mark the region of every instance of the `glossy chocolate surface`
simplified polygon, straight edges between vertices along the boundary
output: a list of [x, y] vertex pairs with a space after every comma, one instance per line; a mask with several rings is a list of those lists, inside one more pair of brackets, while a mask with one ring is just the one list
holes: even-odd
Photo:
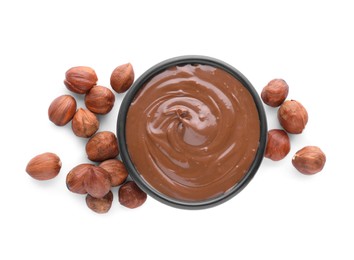
[[260, 133], [260, 122], [256, 105], [252, 96], [246, 88], [234, 77], [225, 71], [212, 66], [199, 64], [193, 65], [188, 64], [180, 66], [173, 66], [156, 75], [147, 82], [136, 95], [128, 110], [125, 129], [127, 145], [130, 157], [135, 167], [142, 177], [152, 188], [165, 195], [175, 199], [187, 201], [202, 201], [214, 198], [223, 194], [233, 187], [243, 178], [253, 162], [259, 145]]

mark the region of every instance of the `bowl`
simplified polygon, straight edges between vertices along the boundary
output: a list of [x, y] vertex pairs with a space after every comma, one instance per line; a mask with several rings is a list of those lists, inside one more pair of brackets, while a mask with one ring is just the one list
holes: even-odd
[[[267, 140], [267, 121], [262, 102], [257, 92], [249, 81], [237, 69], [222, 61], [211, 57], [193, 55], [176, 57], [161, 62], [149, 69], [138, 78], [125, 95], [120, 108], [117, 123], [117, 133], [121, 157], [131, 177], [141, 189], [153, 198], [167, 205], [184, 209], [201, 209], [213, 207], [230, 199], [240, 192], [253, 178], [262, 162]], [[157, 123], [162, 128], [154, 128]], [[200, 155], [201, 151], [206, 151], [205, 155]], [[193, 150], [190, 154], [189, 147]]]

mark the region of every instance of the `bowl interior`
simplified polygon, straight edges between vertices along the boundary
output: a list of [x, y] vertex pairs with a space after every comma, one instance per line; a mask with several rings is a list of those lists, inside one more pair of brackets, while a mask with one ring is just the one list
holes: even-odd
[[[137, 79], [126, 94], [121, 105], [119, 112], [117, 124], [117, 133], [121, 157], [126, 166], [129, 173], [138, 186], [152, 197], [168, 205], [175, 207], [187, 209], [200, 209], [215, 206], [231, 198], [241, 191], [251, 180], [257, 171], [263, 159], [266, 144], [267, 134], [267, 122], [264, 110], [263, 105], [257, 92], [248, 80], [236, 69], [230, 65], [222, 61], [213, 58], [202, 56], [181, 56], [164, 61], [154, 66], [148, 70]], [[185, 64], [196, 64], [209, 65], [224, 70], [241, 82], [244, 87], [248, 90], [252, 97], [256, 106], [258, 112], [260, 127], [260, 131], [259, 146], [252, 164], [247, 172], [241, 180], [225, 193], [217, 197], [211, 199], [200, 201], [184, 201], [169, 197], [161, 193], [144, 180], [142, 176], [135, 167], [130, 157], [126, 141], [126, 119], [130, 104], [134, 99], [139, 90], [153, 77], [165, 70], [173, 66], [187, 65]]]

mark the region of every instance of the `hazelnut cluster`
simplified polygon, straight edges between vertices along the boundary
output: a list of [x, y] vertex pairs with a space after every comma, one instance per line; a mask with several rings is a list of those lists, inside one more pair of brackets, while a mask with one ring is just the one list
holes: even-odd
[[[107, 131], [98, 132], [99, 126], [99, 122], [97, 114], [104, 115], [110, 112], [114, 106], [115, 96], [113, 92], [108, 88], [103, 86], [97, 85], [98, 78], [95, 71], [91, 67], [79, 66], [71, 68], [66, 72], [64, 83], [68, 90], [77, 94], [85, 94], [84, 100], [86, 108], [77, 108], [77, 101], [72, 95], [66, 94], [55, 98], [50, 105], [48, 111], [48, 117], [55, 125], [62, 126], [68, 124], [71, 120], [71, 127], [74, 134], [79, 137], [85, 138], [89, 138], [85, 148], [88, 159], [99, 164], [89, 163], [82, 163], [73, 168], [66, 176], [66, 186], [71, 192], [86, 195], [86, 203], [89, 208], [98, 213], [107, 213], [111, 207], [113, 199], [112, 188], [119, 187], [118, 195], [120, 204], [129, 208], [135, 208], [140, 206], [147, 200], [147, 195], [133, 181], [127, 181], [128, 173], [124, 164], [116, 158], [119, 154], [118, 141], [114, 133]], [[61, 160], [55, 153], [43, 153], [32, 158], [29, 162], [26, 168], [26, 172], [35, 179], [40, 180], [48, 180], [57, 176], [61, 168]], [[128, 63], [117, 67], [113, 71], [111, 77], [111, 87], [115, 92], [120, 93], [127, 91], [134, 81], [134, 73], [132, 65]]]
[[81, 164], [75, 167], [67, 174], [66, 181], [67, 188], [72, 192], [80, 194], [86, 194], [86, 203], [89, 208], [98, 213], [106, 213], [111, 207], [113, 196], [111, 189], [113, 187], [121, 186], [118, 193], [119, 195], [119, 201], [121, 205], [130, 208], [136, 208], [143, 204], [147, 200], [147, 195], [137, 186], [128, 193], [124, 192], [127, 188], [125, 187], [130, 187], [134, 182], [130, 181], [126, 182], [128, 175], [128, 173], [123, 163], [117, 159], [109, 159], [96, 166], [93, 164], [86, 164], [88, 163]]
[[[273, 129], [268, 132], [268, 139], [265, 153], [265, 157], [275, 161], [283, 159], [290, 151], [290, 139], [287, 133], [294, 134], [299, 134], [303, 132], [308, 121], [308, 114], [306, 109], [299, 101], [293, 100], [286, 100], [289, 92], [289, 85], [282, 79], [273, 79], [264, 87], [261, 93], [261, 97], [264, 103], [272, 107], [279, 107], [277, 114], [279, 122], [283, 129]], [[326, 159], [325, 155], [320, 148], [313, 146], [306, 146], [300, 150], [293, 156], [292, 161], [293, 166], [300, 172], [307, 175], [316, 173], [321, 171], [325, 165]]]

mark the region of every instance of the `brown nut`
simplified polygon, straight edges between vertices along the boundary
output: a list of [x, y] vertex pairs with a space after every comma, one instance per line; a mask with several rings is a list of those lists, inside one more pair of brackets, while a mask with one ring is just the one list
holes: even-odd
[[300, 172], [304, 174], [309, 175], [315, 174], [319, 172], [323, 169], [324, 166], [326, 161], [326, 157], [322, 150], [318, 147], [314, 146], [306, 146], [300, 150], [296, 152], [296, 153], [292, 159], [292, 163], [295, 168]]
[[280, 107], [278, 111], [278, 119], [282, 127], [288, 132], [294, 134], [301, 134], [304, 129], [308, 121], [308, 114], [306, 110], [300, 102], [293, 100], [286, 100]]
[[101, 162], [108, 159], [112, 159], [118, 156], [119, 152], [117, 139], [113, 132], [106, 131], [102, 131], [104, 132], [99, 132], [92, 136], [89, 140], [86, 145], [86, 152], [90, 160], [98, 162]]
[[101, 86], [95, 86], [86, 94], [85, 99], [85, 104], [88, 109], [92, 112], [98, 114], [105, 114], [109, 113], [112, 109], [114, 105], [115, 99], [113, 92], [109, 89], [105, 87]]
[[66, 181], [66, 185], [68, 189], [72, 192], [80, 194], [85, 194], [87, 193], [84, 186], [84, 180], [88, 173], [88, 170], [93, 166], [95, 165], [91, 164], [84, 163], [76, 166], [67, 174]]
[[282, 79], [273, 79], [264, 87], [261, 93], [261, 97], [264, 103], [272, 107], [277, 107], [281, 105], [283, 103], [287, 96], [289, 91], [289, 87], [287, 83]]
[[134, 81], [134, 71], [132, 65], [128, 63], [119, 66], [113, 70], [112, 75], [111, 73], [110, 83], [113, 89], [118, 93], [122, 93], [128, 90]]
[[93, 197], [89, 194], [87, 194], [86, 199], [86, 203], [89, 208], [95, 212], [100, 214], [105, 213], [107, 213], [110, 209], [112, 204], [113, 198], [113, 194], [110, 190], [103, 198], [95, 198]]
[[101, 198], [105, 196], [110, 190], [111, 186], [110, 174], [103, 169], [97, 166], [91, 166], [93, 167], [89, 167], [86, 175], [84, 179], [84, 187], [87, 193], [91, 195], [92, 197], [97, 198]]
[[265, 157], [270, 159], [274, 161], [278, 161], [282, 159], [289, 153], [290, 149], [290, 140], [287, 133], [283, 130], [277, 129], [273, 129], [268, 132], [268, 139], [265, 153]]
[[116, 159], [109, 159], [99, 164], [99, 168], [100, 167], [104, 169], [110, 174], [111, 178], [111, 183], [112, 187], [118, 186], [122, 184], [127, 178], [128, 177], [128, 173], [125, 166], [120, 160]]
[[122, 185], [119, 190], [119, 200], [120, 204], [126, 207], [131, 209], [136, 208], [140, 206], [145, 202], [147, 198], [147, 194], [140, 189], [136, 184], [135, 182], [131, 181], [129, 181]]
[[55, 124], [59, 126], [63, 126], [67, 124], [73, 117], [76, 111], [77, 105], [76, 101], [73, 96], [67, 95], [62, 95], [53, 100], [49, 107], [48, 112], [49, 119]]
[[75, 93], [82, 94], [86, 93], [88, 91], [95, 85], [96, 85], [98, 79], [96, 74], [94, 70], [92, 68], [84, 66], [79, 66], [71, 68], [65, 74], [66, 78], [64, 81], [65, 86], [71, 91]]
[[72, 129], [75, 135], [79, 137], [86, 137], [84, 138], [90, 137], [98, 130], [99, 126], [99, 122], [95, 114], [94, 114], [90, 111], [86, 109], [79, 108], [76, 112], [72, 120]]
[[27, 163], [26, 171], [31, 177], [37, 180], [48, 180], [53, 178], [57, 176], [61, 168], [62, 164], [60, 159], [56, 154], [47, 152], [36, 156], [30, 160], [28, 164]]

